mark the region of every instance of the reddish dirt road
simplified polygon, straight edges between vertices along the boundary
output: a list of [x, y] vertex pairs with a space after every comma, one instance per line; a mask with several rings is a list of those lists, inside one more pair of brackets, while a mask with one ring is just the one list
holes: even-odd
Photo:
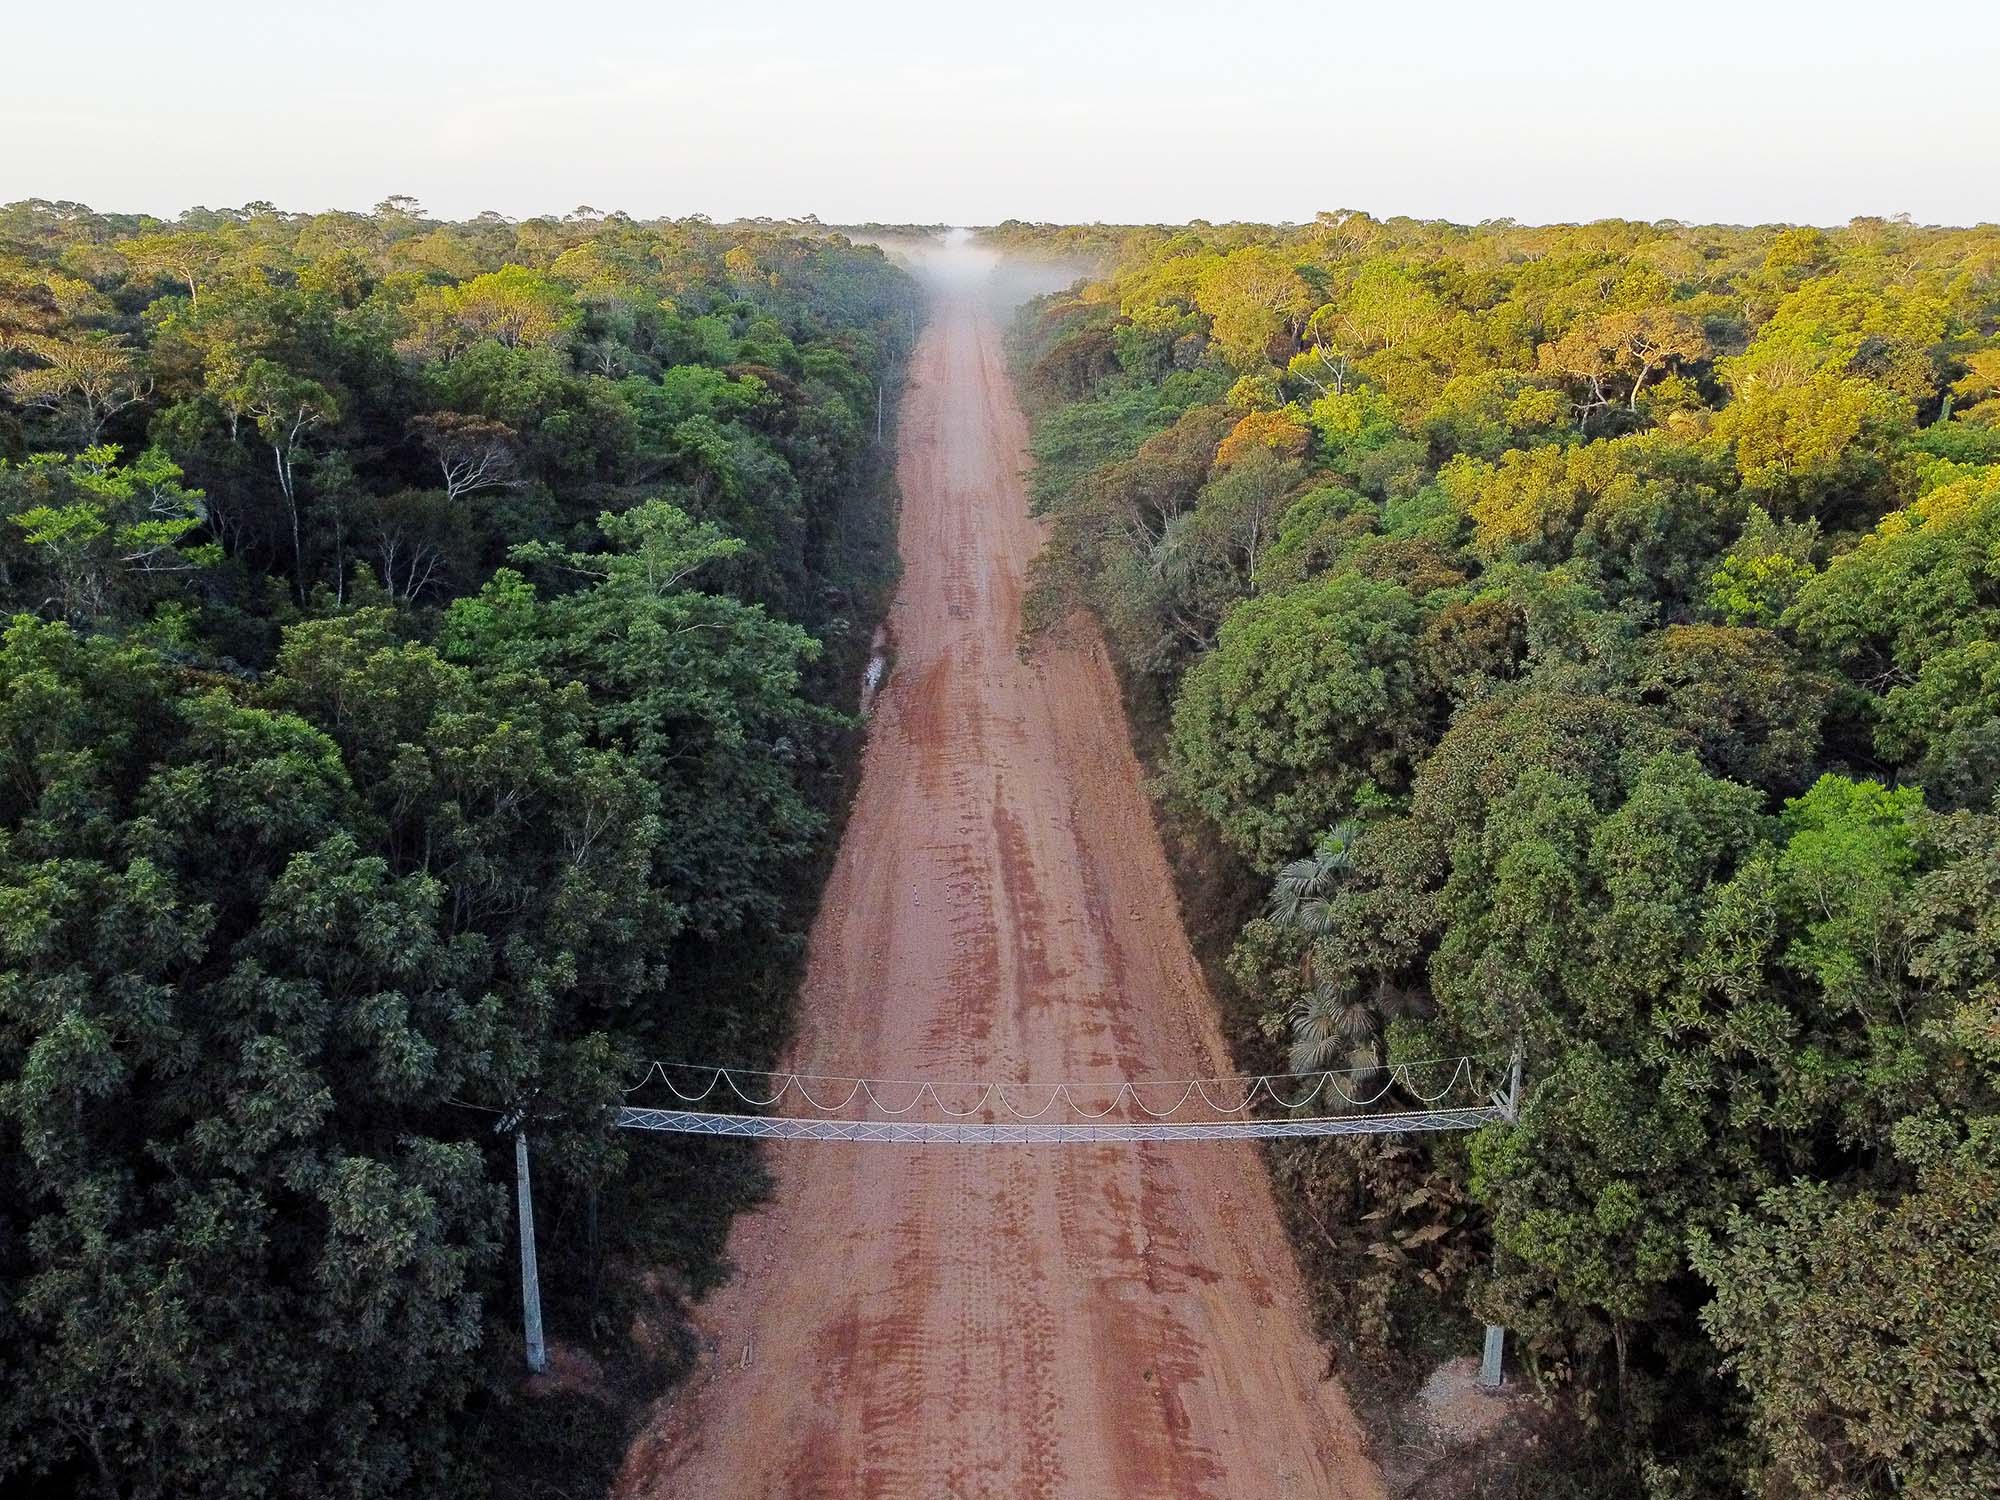
[[[770, 1147], [778, 1188], [770, 1207], [739, 1222], [731, 1247], [741, 1274], [701, 1312], [721, 1354], [634, 1445], [617, 1493], [631, 1500], [1253, 1500], [1381, 1495], [1346, 1402], [1305, 1327], [1297, 1279], [1255, 1150], [1245, 1143], [1090, 1146], [925, 1146], [801, 1143]], [[1112, 675], [1093, 636], [1025, 663], [1015, 653], [1023, 570], [1041, 542], [1018, 479], [1026, 441], [991, 319], [969, 295], [943, 295], [921, 345], [903, 419], [901, 548], [907, 572], [891, 623], [900, 655], [877, 709], [857, 804], [816, 926], [793, 1068], [903, 1078], [1108, 1079], [1228, 1073], [1148, 809]]]

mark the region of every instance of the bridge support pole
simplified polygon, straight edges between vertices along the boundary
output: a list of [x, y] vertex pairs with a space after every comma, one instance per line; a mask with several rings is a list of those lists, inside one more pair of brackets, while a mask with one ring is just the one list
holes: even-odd
[[1485, 1390], [1499, 1390], [1503, 1383], [1503, 1360], [1505, 1333], [1504, 1327], [1488, 1324], [1485, 1329], [1485, 1342], [1479, 1377], [1479, 1385]]
[[540, 1298], [527, 1137], [524, 1127], [515, 1130], [515, 1148], [522, 1290], [526, 1363], [530, 1372], [540, 1374], [547, 1368]]
[[[1503, 1360], [1504, 1356], [1505, 1330], [1501, 1325], [1487, 1324], [1485, 1330], [1484, 1347], [1478, 1381], [1483, 1390], [1496, 1391], [1502, 1387], [1504, 1379]], [[1523, 1069], [1523, 1050], [1518, 1038], [1514, 1045], [1510, 1061], [1507, 1094], [1503, 1105], [1505, 1119], [1511, 1124], [1518, 1122]], [[1498, 1270], [1499, 1250], [1495, 1247], [1495, 1269]]]

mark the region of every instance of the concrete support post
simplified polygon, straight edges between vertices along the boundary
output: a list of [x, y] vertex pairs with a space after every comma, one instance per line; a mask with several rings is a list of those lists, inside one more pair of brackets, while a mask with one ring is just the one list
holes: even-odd
[[530, 1372], [542, 1374], [547, 1365], [540, 1299], [527, 1138], [525, 1128], [516, 1128], [515, 1140], [521, 1271], [526, 1360]]
[[1486, 1390], [1499, 1390], [1503, 1383], [1503, 1361], [1505, 1329], [1497, 1325], [1487, 1325], [1485, 1331], [1485, 1342], [1479, 1377], [1479, 1385]]

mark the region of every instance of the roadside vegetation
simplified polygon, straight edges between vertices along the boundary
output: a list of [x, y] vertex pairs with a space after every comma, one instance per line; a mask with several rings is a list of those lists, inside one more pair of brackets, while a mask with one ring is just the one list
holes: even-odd
[[[630, 1413], [689, 1358], [679, 1299], [718, 1276], [722, 1229], [761, 1186], [749, 1152], [622, 1139], [606, 1123], [622, 1087], [655, 1055], [762, 1061], [775, 1049], [855, 751], [853, 695], [893, 570], [893, 498], [877, 414], [907, 355], [916, 291], [878, 252], [813, 225], [634, 222], [620, 215], [440, 223], [396, 198], [369, 214], [191, 210], [172, 223], [37, 200], [0, 209], [0, 1486], [12, 1495], [219, 1496], [551, 1495], [602, 1492]], [[529, 1112], [556, 1388], [522, 1390], [510, 1141], [494, 1135], [499, 1110]]]
[[1631, 224], [1469, 228], [1338, 212], [1297, 228], [1001, 226], [989, 241], [1039, 256], [1096, 255], [1103, 272], [1024, 310], [1014, 344], [1035, 434], [1034, 500], [1054, 528], [1028, 600], [1032, 631], [1091, 609], [1111, 640], [1187, 859], [1191, 925], [1223, 938], [1234, 1039], [1245, 1062], [1305, 1070], [1524, 1048], [1527, 1080], [1520, 1125], [1459, 1137], [1281, 1143], [1271, 1154], [1276, 1184], [1338, 1357], [1409, 1381], [1493, 1320], [1568, 1436], [1522, 1493], [1976, 1498], [2000, 1492], [2000, 477], [2000, 233], [1864, 219], [1838, 230]]

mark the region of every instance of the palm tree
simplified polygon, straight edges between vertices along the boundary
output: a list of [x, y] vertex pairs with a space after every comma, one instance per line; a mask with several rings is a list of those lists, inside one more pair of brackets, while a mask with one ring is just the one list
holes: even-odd
[[1308, 940], [1300, 962], [1308, 993], [1292, 1007], [1289, 1017], [1293, 1036], [1290, 1056], [1293, 1072], [1313, 1072], [1348, 1066], [1373, 1067], [1380, 1021], [1372, 1005], [1358, 996], [1349, 982], [1332, 980], [1315, 973], [1317, 946], [1333, 929], [1335, 895], [1353, 869], [1359, 824], [1343, 819], [1319, 843], [1312, 855], [1288, 863], [1280, 870], [1268, 904], [1269, 921], [1281, 928], [1304, 935]]
[[1288, 863], [1280, 870], [1269, 903], [1269, 918], [1275, 925], [1318, 939], [1331, 931], [1332, 897], [1353, 868], [1353, 854], [1360, 827], [1352, 820], [1342, 820], [1322, 839], [1312, 855]]
[[1289, 1054], [1290, 1069], [1297, 1073], [1375, 1069], [1380, 1063], [1379, 1036], [1380, 1018], [1373, 1004], [1347, 983], [1316, 982], [1291, 1010], [1292, 1041]]

